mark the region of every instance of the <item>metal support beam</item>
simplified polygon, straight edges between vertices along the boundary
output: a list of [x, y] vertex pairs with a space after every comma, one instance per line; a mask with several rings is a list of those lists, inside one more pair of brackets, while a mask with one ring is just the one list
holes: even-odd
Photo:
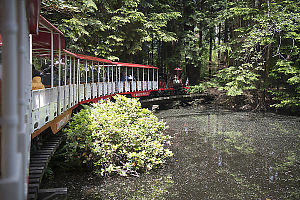
[[106, 81], [110, 82], [110, 76], [109, 78], [110, 72], [110, 67], [107, 67], [107, 70], [108, 80]]
[[58, 61], [59, 59], [58, 74], [58, 79], [59, 81], [58, 86], [61, 86], [61, 38], [60, 33], [58, 39], [59, 45], [59, 57]]
[[[145, 70], [144, 69], [146, 68], [143, 68], [143, 87], [144, 85], [144, 72]], [[143, 90], [145, 90], [144, 87]]]
[[80, 101], [80, 92], [79, 94], [80, 90], [80, 59], [77, 59], [78, 62], [77, 67], [77, 86], [78, 84], [77, 89], [77, 98], [78, 102], [77, 100], [78, 104]]
[[54, 84], [54, 43], [53, 45], [54, 40], [53, 35], [53, 31], [51, 31], [51, 88], [53, 88]]
[[121, 80], [121, 73], [120, 66], [118, 67], [119, 77], [119, 82], [118, 80], [120, 86]]
[[18, 30], [17, 17], [17, 4], [16, 0], [1, 0], [1, 31], [3, 43], [2, 50], [3, 50], [2, 59], [2, 73], [1, 88], [2, 92], [1, 96], [2, 100], [1, 107], [1, 126], [2, 130], [1, 139], [1, 168], [0, 191], [0, 199], [9, 199], [11, 200], [24, 199], [22, 190], [23, 180], [21, 179], [22, 169], [21, 155], [17, 152], [18, 144], [18, 124], [19, 120], [18, 115], [18, 80], [17, 43], [18, 39], [17, 34]]
[[[69, 67], [70, 65], [69, 72], [69, 85], [73, 84], [72, 83], [72, 60], [70, 55], [69, 59], [70, 63]], [[69, 96], [69, 98], [70, 98], [70, 97]]]
[[67, 83], [67, 65], [68, 67], [67, 62], [67, 54], [65, 54], [65, 59], [64, 72], [64, 84], [66, 87]]
[[61, 37], [59, 33], [58, 40], [59, 44], [58, 61], [59, 61], [58, 68], [58, 88], [59, 86], [58, 91], [58, 95], [57, 100], [58, 98], [57, 111], [58, 115], [62, 114], [61, 113], [61, 93], [60, 95], [61, 91], [60, 89], [61, 83]]
[[88, 79], [87, 74], [88, 76], [87, 71], [88, 61], [86, 59], [86, 66], [85, 77], [85, 81], [87, 85]]
[[100, 82], [100, 70], [99, 61], [98, 63], [98, 71], [97, 82]]
[[131, 86], [132, 89], [132, 93], [134, 91], [133, 86], [134, 86], [133, 82], [134, 68], [132, 66], [132, 74], [131, 72], [132, 78], [131, 82], [132, 88]]
[[81, 78], [80, 73], [80, 59], [77, 59], [78, 63], [77, 64], [77, 84], [79, 85], [81, 81], [80, 78]]
[[102, 76], [103, 82], [105, 82], [105, 71], [104, 66], [103, 64], [102, 71], [103, 71]]
[[73, 84], [76, 84], [76, 59], [74, 56], [74, 60], [73, 73]]
[[30, 88], [26, 88], [26, 75], [29, 75], [25, 72], [31, 69], [31, 67], [28, 59], [26, 59], [26, 50], [28, 50], [29, 42], [27, 27], [26, 15], [25, 4], [25, 0], [18, 0], [18, 22], [19, 26], [18, 37], [18, 53], [17, 57], [18, 61], [18, 105], [19, 123], [18, 130], [19, 134], [18, 143], [18, 148], [19, 146], [18, 152], [20, 152], [22, 156], [22, 166], [20, 166], [22, 169], [22, 177], [21, 189], [23, 193], [24, 200], [27, 197], [28, 185], [29, 166], [30, 150], [30, 133], [26, 133], [26, 125], [29, 124], [25, 119], [26, 115], [26, 101], [25, 99], [26, 89], [28, 90]]

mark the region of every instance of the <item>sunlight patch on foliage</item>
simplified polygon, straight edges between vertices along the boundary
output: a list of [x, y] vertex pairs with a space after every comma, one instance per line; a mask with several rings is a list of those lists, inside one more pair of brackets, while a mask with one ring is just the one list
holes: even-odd
[[118, 95], [114, 97], [115, 102], [109, 101], [103, 103], [93, 104], [92, 106], [82, 110], [74, 116], [70, 123], [69, 128], [64, 131], [67, 132], [66, 158], [68, 162], [81, 165], [85, 164], [89, 166], [93, 166], [94, 171], [102, 175], [116, 173], [122, 176], [126, 176], [130, 174], [136, 175], [140, 172], [149, 171], [166, 162], [167, 158], [174, 154], [166, 147], [170, 144], [170, 136], [163, 134], [167, 127], [165, 123], [159, 120], [150, 110], [141, 108], [140, 102], [136, 99], [131, 99]]

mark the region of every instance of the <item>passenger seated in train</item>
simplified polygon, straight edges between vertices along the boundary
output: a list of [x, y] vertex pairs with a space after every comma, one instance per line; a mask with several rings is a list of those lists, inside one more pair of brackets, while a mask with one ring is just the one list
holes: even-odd
[[[41, 76], [42, 74], [41, 78], [42, 76], [42, 82], [45, 86], [46, 87], [51, 87], [51, 65], [49, 62], [46, 64], [42, 65], [42, 71]], [[53, 82], [54, 86], [57, 86], [59, 81], [58, 78], [58, 71], [57, 67], [54, 66], [53, 73], [54, 71], [53, 78]]]
[[129, 74], [128, 81], [130, 81], [134, 80], [134, 78], [131, 74], [130, 76]]
[[125, 72], [124, 72], [121, 77], [121, 81], [129, 81], [129, 76], [127, 76]]
[[41, 81], [41, 73], [37, 70], [36, 69], [34, 65], [32, 65], [32, 90], [44, 89], [45, 88]]

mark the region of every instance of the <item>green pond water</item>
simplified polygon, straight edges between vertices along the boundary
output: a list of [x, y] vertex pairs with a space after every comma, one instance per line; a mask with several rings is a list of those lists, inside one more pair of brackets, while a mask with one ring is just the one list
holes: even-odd
[[173, 136], [171, 149], [174, 155], [165, 166], [148, 174], [142, 174], [138, 177], [130, 177], [126, 178], [120, 177], [105, 178], [97, 177], [90, 173], [63, 173], [55, 170], [53, 178], [45, 183], [43, 187], [68, 187], [68, 199], [125, 199], [129, 200], [168, 199], [176, 200], [209, 199], [230, 199], [234, 200], [243, 199], [267, 200], [284, 199], [300, 199], [300, 117], [283, 116], [269, 113], [265, 114], [261, 113], [235, 112], [215, 108], [199, 106], [186, 108], [165, 110], [155, 114], [168, 123], [169, 127], [168, 134]]

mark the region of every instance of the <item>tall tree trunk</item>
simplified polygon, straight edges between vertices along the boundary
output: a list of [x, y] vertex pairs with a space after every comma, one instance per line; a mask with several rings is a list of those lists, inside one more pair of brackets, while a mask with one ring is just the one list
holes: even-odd
[[[268, 81], [269, 71], [271, 63], [271, 58], [270, 53], [271, 55], [271, 45], [273, 44], [269, 43], [267, 47], [266, 58], [265, 56], [266, 61], [264, 66], [263, 83], [263, 90], [262, 101], [262, 105], [261, 105], [263, 110], [266, 110], [266, 100], [268, 85]], [[269, 6], [269, 0], [267, 0], [268, 7], [268, 11], [267, 12], [269, 18], [270, 7]]]
[[[201, 20], [199, 23], [199, 49], [201, 50], [203, 45], [203, 29], [202, 25], [203, 27]], [[199, 12], [202, 12], [203, 2], [205, 1], [201, 0], [200, 0], [198, 4], [198, 8]], [[201, 71], [202, 73], [201, 66], [202, 68], [202, 63], [200, 63], [198, 64], [199, 72], [199, 83], [201, 79]], [[202, 51], [200, 51], [199, 51], [199, 57], [200, 59], [202, 55]]]
[[[225, 44], [227, 48], [228, 42], [228, 20], [225, 20], [224, 27], [224, 46]], [[224, 67], [228, 67], [229, 66], [228, 61], [228, 50], [226, 49], [224, 53], [224, 57], [223, 62]]]
[[[218, 46], [220, 49], [221, 39], [221, 23], [219, 23], [218, 31], [219, 29], [218, 34]], [[221, 63], [221, 52], [219, 48], [218, 50], [218, 71], [220, 69]]]
[[209, 78], [212, 78], [212, 58], [213, 42], [213, 28], [210, 29], [210, 33], [209, 46], [210, 44], [209, 49], [209, 63], [208, 70]]

